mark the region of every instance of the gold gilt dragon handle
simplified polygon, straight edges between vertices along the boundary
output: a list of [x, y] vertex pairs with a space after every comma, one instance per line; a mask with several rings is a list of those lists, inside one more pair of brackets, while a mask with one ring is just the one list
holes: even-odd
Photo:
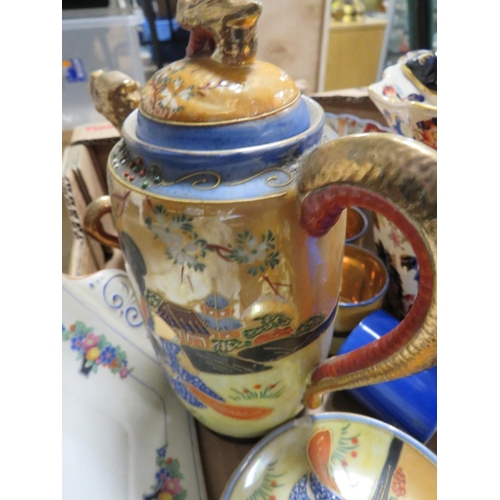
[[390, 134], [360, 134], [341, 138], [320, 147], [305, 159], [298, 186], [302, 201], [301, 223], [312, 236], [321, 237], [335, 224], [346, 207], [355, 206], [375, 211], [395, 223], [407, 238], [415, 253], [419, 267], [420, 277], [418, 294], [412, 307], [401, 323], [385, 336], [352, 352], [325, 360], [313, 372], [304, 396], [304, 404], [311, 409], [321, 405], [323, 395], [329, 392], [369, 385], [405, 377], [436, 365], [437, 361], [437, 312], [436, 283], [437, 235], [437, 160], [435, 151], [415, 141]]

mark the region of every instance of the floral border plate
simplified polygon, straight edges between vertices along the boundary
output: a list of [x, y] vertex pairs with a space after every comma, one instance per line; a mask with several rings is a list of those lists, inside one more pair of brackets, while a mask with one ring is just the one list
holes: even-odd
[[322, 413], [290, 421], [269, 434], [255, 446], [232, 476], [220, 500], [434, 500], [437, 496], [437, 458], [432, 452], [410, 436], [389, 425], [369, 417], [345, 413]]
[[74, 279], [62, 274], [62, 366], [63, 372], [62, 397], [63, 409], [62, 418], [63, 498], [74, 500], [110, 500], [207, 500], [193, 419], [168, 386], [149, 341], [126, 274], [119, 270], [103, 270], [86, 277]]

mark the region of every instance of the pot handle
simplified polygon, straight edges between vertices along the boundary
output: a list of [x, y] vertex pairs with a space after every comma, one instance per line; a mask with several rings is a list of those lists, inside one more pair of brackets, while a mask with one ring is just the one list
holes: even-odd
[[362, 134], [343, 137], [321, 146], [305, 159], [298, 182], [299, 193], [302, 201], [301, 212], [301, 224], [311, 236], [319, 237], [327, 233], [336, 223], [345, 207], [356, 206], [378, 212], [398, 226], [413, 247], [419, 267], [420, 277], [418, 294], [412, 307], [400, 324], [385, 336], [352, 352], [322, 361], [312, 374], [310, 384], [306, 389], [303, 402], [308, 408], [318, 408], [321, 404], [323, 395], [329, 392], [370, 385], [404, 377], [437, 365], [437, 307], [436, 286], [437, 232], [437, 159], [435, 151], [416, 141], [391, 134], [375, 134]]
[[104, 245], [115, 248], [121, 248], [117, 237], [106, 232], [100, 222], [102, 217], [107, 214], [112, 212], [112, 207], [110, 195], [105, 195], [92, 201], [88, 206], [84, 216], [83, 226], [85, 231], [91, 236]]

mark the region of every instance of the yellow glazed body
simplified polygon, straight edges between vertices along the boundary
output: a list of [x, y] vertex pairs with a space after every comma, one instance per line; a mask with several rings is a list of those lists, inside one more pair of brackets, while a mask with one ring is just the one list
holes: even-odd
[[294, 183], [277, 195], [243, 201], [203, 202], [174, 200], [133, 189], [115, 173], [110, 160], [108, 167], [108, 179], [113, 215], [129, 267], [129, 272], [156, 350], [171, 386], [196, 418], [214, 431], [240, 438], [258, 436], [296, 415], [302, 408], [301, 400], [312, 370], [327, 356], [341, 282], [346, 219], [345, 213], [331, 231], [323, 238], [311, 238], [299, 224], [300, 207]]

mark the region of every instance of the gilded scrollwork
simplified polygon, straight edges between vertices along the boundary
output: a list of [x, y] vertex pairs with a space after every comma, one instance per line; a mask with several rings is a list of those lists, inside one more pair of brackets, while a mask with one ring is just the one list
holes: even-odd
[[[174, 181], [170, 182], [162, 181], [161, 184], [163, 186], [170, 186], [181, 183], [189, 179], [193, 179], [191, 186], [196, 189], [205, 191], [214, 189], [218, 187], [221, 183], [221, 176], [217, 172], [211, 171], [203, 171], [186, 175]], [[210, 183], [210, 179], [207, 177], [212, 177], [213, 184], [206, 184]]]
[[240, 186], [257, 179], [262, 178], [268, 187], [275, 189], [285, 188], [293, 183], [295, 177], [293, 168], [281, 167], [272, 167], [261, 171], [255, 174], [236, 181], [224, 181], [220, 173], [210, 170], [190, 173], [173, 180], [165, 180], [162, 171], [162, 167], [154, 162], [146, 165], [142, 156], [132, 155], [127, 149], [124, 142], [119, 142], [111, 157], [111, 165], [120, 177], [145, 190], [152, 186], [170, 187], [191, 181], [191, 187], [200, 191], [210, 191], [222, 186]]

